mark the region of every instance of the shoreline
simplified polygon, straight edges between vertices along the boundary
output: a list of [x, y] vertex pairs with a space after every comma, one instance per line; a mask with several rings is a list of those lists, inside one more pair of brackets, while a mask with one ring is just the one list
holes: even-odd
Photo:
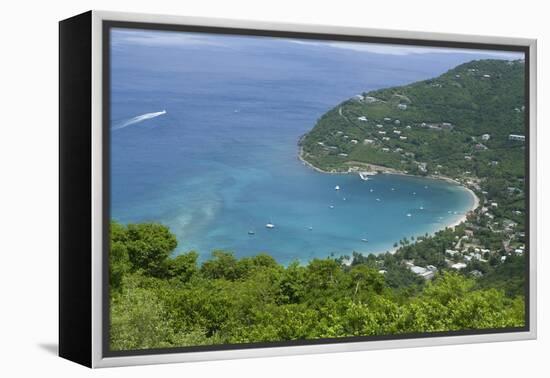
[[[471, 191], [471, 190], [457, 180], [447, 176], [439, 175], [431, 175], [421, 176], [408, 173], [396, 169], [368, 163], [356, 162], [352, 162], [357, 165], [350, 164], [347, 171], [327, 171], [315, 166], [303, 158], [303, 149], [300, 145], [298, 156], [298, 159], [305, 165], [314, 170], [320, 173], [329, 174], [358, 174], [363, 173], [367, 175], [389, 174], [394, 175], [399, 175], [418, 178], [426, 178], [445, 181], [451, 183], [461, 186]], [[369, 170], [367, 169], [362, 169], [358, 164], [367, 166], [374, 169]], [[475, 201], [479, 201], [476, 194], [472, 190], [472, 195], [475, 197]]]
[[469, 210], [462, 215], [464, 216], [461, 217], [455, 222], [448, 226], [446, 227], [453, 228], [454, 228], [461, 224], [467, 220], [467, 216], [474, 211], [479, 207], [480, 203], [479, 197], [476, 195], [474, 191], [467, 187], [462, 185], [459, 185], [463, 188], [469, 193], [472, 198], [473, 202], [473, 204]]
[[[375, 167], [375, 170], [361, 170], [361, 168], [356, 165], [350, 165], [347, 171], [326, 171], [315, 166], [303, 158], [303, 146], [299, 147], [298, 159], [306, 166], [320, 173], [327, 174], [358, 174], [360, 177], [362, 173], [369, 175], [385, 174], [398, 175], [419, 178], [424, 178], [444, 181], [458, 186], [465, 190], [470, 196], [473, 202], [469, 209], [465, 211], [461, 217], [450, 224], [444, 226], [433, 231], [432, 235], [447, 228], [454, 228], [467, 221], [468, 215], [476, 210], [480, 205], [480, 200], [473, 190], [454, 179], [450, 177], [439, 175], [432, 175], [422, 176], [406, 173], [395, 169], [367, 163], [359, 163], [372, 168]], [[395, 254], [401, 247], [399, 246], [383, 251], [368, 252], [368, 254], [373, 254], [377, 255], [385, 253]]]
[[363, 173], [367, 175], [374, 175], [383, 174], [398, 175], [419, 178], [424, 178], [443, 181], [457, 185], [465, 189], [472, 197], [474, 203], [470, 210], [466, 212], [466, 214], [478, 208], [480, 203], [479, 197], [474, 192], [474, 191], [457, 180], [447, 176], [439, 175], [428, 175], [424, 176], [416, 175], [397, 170], [396, 169], [368, 163], [357, 163], [366, 165], [364, 166], [374, 167], [374, 170], [362, 170], [360, 166], [350, 164], [348, 171], [326, 171], [313, 165], [313, 164], [304, 159], [303, 154], [303, 149], [300, 145], [298, 156], [298, 159], [306, 166], [320, 173], [329, 174], [359, 174]]

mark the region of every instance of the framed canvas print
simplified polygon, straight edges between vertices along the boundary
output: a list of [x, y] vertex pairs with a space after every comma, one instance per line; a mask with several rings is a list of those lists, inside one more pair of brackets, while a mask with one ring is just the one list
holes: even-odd
[[536, 338], [536, 151], [536, 41], [527, 39], [441, 34], [91, 11], [60, 22], [60, 356], [91, 367], [114, 366], [528, 339]]

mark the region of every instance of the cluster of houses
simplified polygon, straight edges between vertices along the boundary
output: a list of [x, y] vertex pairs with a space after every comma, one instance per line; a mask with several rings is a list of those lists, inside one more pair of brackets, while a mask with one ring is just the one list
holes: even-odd
[[[445, 261], [447, 268], [458, 271], [462, 270], [468, 267], [468, 264], [475, 261], [483, 262], [487, 262], [489, 257], [498, 253], [487, 248], [475, 247], [463, 247], [462, 248], [448, 249], [445, 250]], [[405, 261], [405, 265], [409, 268], [410, 271], [427, 280], [432, 279], [438, 270], [435, 266], [431, 265], [423, 266], [416, 266], [413, 261]], [[506, 261], [507, 257], [513, 254], [521, 256], [525, 253], [525, 246], [521, 245], [516, 248], [508, 249], [504, 255], [500, 256], [500, 263]], [[469, 273], [474, 276], [479, 277], [483, 275], [483, 273], [477, 270], [473, 270]], [[463, 238], [468, 236], [464, 234]]]
[[[404, 132], [395, 128], [402, 123], [399, 119], [391, 120], [393, 118], [385, 117], [382, 123], [375, 124], [375, 126], [378, 130], [369, 138], [363, 139], [362, 144], [365, 145], [374, 145], [381, 141], [383, 142], [388, 141], [391, 139], [389, 135], [394, 135], [396, 139], [403, 140], [408, 140], [407, 136], [401, 134]], [[340, 138], [353, 145], [357, 145], [361, 142], [357, 139], [353, 139], [342, 131], [339, 130], [333, 133], [333, 135]], [[340, 149], [336, 146], [327, 145], [326, 142], [317, 142], [318, 145], [328, 152], [331, 151], [336, 152]], [[369, 102], [378, 101], [378, 100], [372, 97], [358, 95], [354, 97], [361, 101]], [[360, 122], [369, 122], [368, 116], [363, 115], [355, 118]], [[389, 123], [395, 125], [391, 131], [384, 131], [385, 125]], [[348, 153], [340, 152], [337, 156], [344, 157], [348, 157]], [[386, 147], [382, 147], [381, 152], [390, 152], [391, 150]], [[403, 148], [396, 148], [394, 152], [403, 152]], [[411, 129], [411, 125], [407, 125], [406, 129]]]
[[[526, 234], [518, 229], [518, 224], [510, 219], [499, 219], [499, 222], [493, 222], [487, 225], [491, 231], [502, 235], [502, 247], [496, 250], [485, 248], [476, 233], [484, 228], [479, 222], [484, 216], [494, 221], [495, 215], [491, 212], [500, 206], [497, 202], [485, 199], [483, 206], [472, 212], [462, 236], [455, 235], [456, 242], [453, 247], [444, 250], [445, 262], [448, 269], [460, 271], [468, 267], [473, 262], [488, 262], [490, 258], [496, 258], [501, 263], [505, 262], [508, 257], [512, 255], [522, 256], [525, 252], [525, 245], [522, 241]], [[431, 279], [438, 269], [431, 266], [416, 266], [413, 261], [404, 262], [412, 272], [426, 279]], [[471, 178], [461, 182], [465, 185], [474, 189], [486, 196], [487, 192], [481, 190], [478, 180]], [[511, 186], [506, 189], [509, 195], [519, 195], [523, 193], [521, 189]], [[468, 274], [479, 277], [484, 274], [477, 270], [472, 270]], [[522, 215], [523, 211], [515, 210], [513, 215]]]

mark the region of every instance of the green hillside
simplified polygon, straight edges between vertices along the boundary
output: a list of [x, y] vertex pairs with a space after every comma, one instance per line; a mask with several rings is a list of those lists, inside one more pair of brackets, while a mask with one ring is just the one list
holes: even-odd
[[312, 130], [301, 139], [302, 158], [317, 168], [327, 171], [345, 171], [358, 168], [368, 170], [363, 164], [372, 164], [414, 174], [451, 176], [455, 178], [470, 175], [478, 177], [523, 177], [524, 142], [508, 140], [510, 134], [524, 135], [525, 115], [524, 76], [524, 61], [480, 60], [460, 65], [436, 78], [407, 85], [368, 92], [340, 104], [322, 116]]
[[524, 327], [525, 323], [525, 301], [522, 295], [509, 295], [498, 276], [483, 286], [473, 277], [459, 273], [438, 271], [431, 281], [417, 277], [390, 254], [383, 255], [383, 274], [373, 255], [365, 259], [357, 257], [352, 265], [343, 264], [339, 258], [313, 259], [306, 266], [295, 262], [285, 266], [278, 264], [271, 256], [264, 254], [238, 259], [230, 252], [214, 251], [211, 258], [199, 264], [197, 253], [193, 251], [173, 256], [177, 244], [175, 236], [164, 226], [157, 224], [132, 224], [125, 226], [112, 222], [110, 232], [110, 350], [115, 351], [220, 344], [231, 344], [361, 336], [392, 335]]
[[468, 214], [467, 221], [455, 228], [443, 230], [432, 236], [400, 241], [395, 255], [354, 256], [354, 262], [370, 259], [373, 266], [383, 267], [395, 282], [405, 282], [406, 275], [394, 268], [410, 262], [422, 267], [435, 266], [440, 271], [458, 271], [468, 276], [476, 275], [479, 286], [503, 289], [508, 295], [519, 295], [525, 291], [526, 243], [526, 216], [525, 155], [526, 141], [520, 138], [525, 135], [525, 65], [523, 61], [483, 60], [462, 64], [435, 78], [400, 87], [389, 88], [364, 93], [340, 104], [322, 116], [313, 129], [300, 140], [301, 158], [320, 170], [334, 172], [375, 171], [395, 171], [417, 175], [450, 177], [474, 192], [480, 200], [479, 206]]

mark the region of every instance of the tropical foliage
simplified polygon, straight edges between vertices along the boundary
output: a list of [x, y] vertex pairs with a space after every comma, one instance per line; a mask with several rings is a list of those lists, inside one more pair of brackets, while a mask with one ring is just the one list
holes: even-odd
[[110, 346], [112, 350], [127, 350], [172, 347], [328, 338], [511, 327], [524, 326], [524, 299], [522, 295], [511, 296], [489, 284], [481, 288], [474, 279], [455, 273], [442, 273], [429, 282], [420, 281], [406, 269], [401, 273], [397, 270], [387, 277], [365, 259], [357, 259], [353, 265], [344, 265], [339, 258], [315, 259], [304, 265], [295, 262], [283, 267], [266, 254], [238, 259], [230, 252], [215, 251], [210, 259], [199, 264], [197, 252], [189, 252], [172, 256], [176, 247], [176, 240], [167, 227], [157, 224], [133, 224], [126, 226], [113, 222], [111, 226], [110, 301]]

